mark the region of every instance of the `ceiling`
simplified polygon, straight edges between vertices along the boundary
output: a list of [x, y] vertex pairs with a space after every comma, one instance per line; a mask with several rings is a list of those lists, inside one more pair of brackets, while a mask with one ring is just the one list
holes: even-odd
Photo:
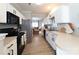
[[42, 19], [46, 17], [51, 10], [55, 8], [55, 7], [60, 5], [61, 4], [53, 3], [45, 3], [38, 5], [34, 3], [12, 3], [13, 6], [18, 10], [26, 17], [29, 15], [31, 15], [31, 17], [38, 17]]

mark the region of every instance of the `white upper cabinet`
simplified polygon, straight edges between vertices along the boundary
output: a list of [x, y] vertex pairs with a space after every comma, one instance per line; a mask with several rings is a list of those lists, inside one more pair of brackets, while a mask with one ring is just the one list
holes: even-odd
[[6, 23], [6, 4], [0, 3], [0, 23]]
[[6, 3], [7, 4], [3, 3], [5, 4], [1, 3], [3, 4], [0, 3], [0, 23], [6, 23], [7, 22], [6, 13], [8, 11], [16, 15], [20, 18], [20, 24], [22, 24], [22, 20], [24, 17], [21, 13], [10, 4]]
[[8, 11], [16, 15], [20, 18], [20, 24], [22, 24], [22, 19], [26, 18], [15, 8], [11, 5], [9, 4], [7, 4], [7, 11]]
[[51, 11], [49, 15], [51, 16], [49, 17], [55, 17], [55, 22], [58, 23], [69, 23], [70, 22], [69, 15], [69, 7], [67, 6], [60, 6]]

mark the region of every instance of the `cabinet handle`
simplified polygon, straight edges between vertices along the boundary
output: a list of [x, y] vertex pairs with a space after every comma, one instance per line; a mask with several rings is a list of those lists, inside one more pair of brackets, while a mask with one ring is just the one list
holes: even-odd
[[14, 45], [12, 43], [8, 48], [8, 49], [12, 46]]
[[10, 55], [10, 53], [7, 54]]
[[14, 54], [13, 51], [14, 52], [12, 48], [12, 54], [13, 56]]

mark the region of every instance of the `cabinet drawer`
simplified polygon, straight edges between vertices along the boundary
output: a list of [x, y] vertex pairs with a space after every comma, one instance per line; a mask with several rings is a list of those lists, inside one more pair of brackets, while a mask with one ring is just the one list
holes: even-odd
[[7, 55], [17, 55], [17, 48], [16, 39], [14, 40], [4, 47], [4, 54]]

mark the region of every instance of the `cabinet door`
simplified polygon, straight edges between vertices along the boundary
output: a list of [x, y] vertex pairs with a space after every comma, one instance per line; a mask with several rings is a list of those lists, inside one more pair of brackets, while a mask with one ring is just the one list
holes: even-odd
[[11, 50], [12, 50], [12, 54], [15, 55], [17, 55], [17, 48], [16, 44], [14, 44]]
[[53, 34], [53, 35], [47, 32], [46, 33], [46, 39], [50, 45], [54, 50], [56, 50], [55, 39], [54, 35], [56, 34]]
[[69, 7], [67, 6], [61, 6], [57, 8], [54, 12], [50, 14], [53, 18], [54, 15], [55, 19], [55, 22], [58, 23], [69, 23], [70, 22], [69, 15], [70, 17], [69, 12]]
[[7, 4], [7, 9], [6, 7], [7, 11], [8, 11], [12, 13], [13, 13], [13, 9], [14, 11], [13, 7], [9, 4]]
[[1, 4], [0, 2], [0, 23], [6, 23], [6, 4], [1, 3], [3, 4]]
[[11, 49], [13, 50], [13, 55], [17, 55], [17, 44], [16, 39], [13, 41], [13, 45]]
[[15, 40], [11, 42], [6, 46], [4, 48], [4, 54], [7, 55], [17, 55], [17, 49], [16, 38]]
[[3, 50], [4, 46], [4, 44], [3, 40], [0, 40], [0, 55], [3, 55], [4, 54]]

